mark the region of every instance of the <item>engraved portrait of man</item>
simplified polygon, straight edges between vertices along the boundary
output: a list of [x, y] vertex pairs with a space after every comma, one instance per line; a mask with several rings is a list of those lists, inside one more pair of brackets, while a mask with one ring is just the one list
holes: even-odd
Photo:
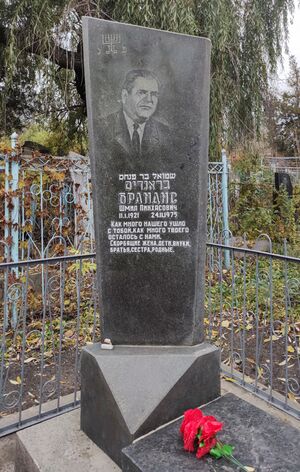
[[167, 124], [162, 122], [156, 115], [159, 99], [159, 95], [161, 87], [158, 79], [154, 73], [146, 69], [137, 69], [129, 71], [126, 75], [121, 88], [120, 110], [104, 118], [102, 126], [103, 132], [103, 140], [105, 144], [110, 151], [113, 159], [118, 158], [127, 161], [145, 161], [149, 157], [163, 160], [170, 155], [173, 142], [171, 129]]

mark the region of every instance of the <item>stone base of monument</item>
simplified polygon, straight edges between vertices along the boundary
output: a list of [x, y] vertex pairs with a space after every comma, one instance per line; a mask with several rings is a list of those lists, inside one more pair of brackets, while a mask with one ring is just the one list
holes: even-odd
[[220, 366], [219, 351], [216, 347], [205, 343], [195, 346], [176, 346], [172, 347], [156, 346], [116, 346], [112, 351], [102, 350], [100, 344], [90, 345], [83, 350], [81, 361], [81, 429], [117, 463], [121, 465], [121, 450], [137, 438], [178, 417], [185, 409], [195, 407], [217, 398], [220, 394]]
[[[121, 472], [119, 467], [80, 430], [79, 421], [80, 413], [78, 409], [60, 415], [51, 419], [24, 429], [16, 434], [16, 442], [15, 457], [11, 460], [15, 462], [14, 472]], [[1, 468], [2, 458], [0, 458], [0, 472], [12, 472], [12, 469]]]
[[[231, 394], [227, 394], [202, 408], [205, 414], [212, 415], [224, 423], [223, 431], [217, 435], [221, 441], [235, 446], [234, 455], [243, 465], [252, 467], [257, 472], [298, 472], [300, 467], [300, 451], [299, 447], [300, 431], [294, 428], [252, 405]], [[184, 452], [181, 436], [179, 430], [182, 419], [181, 418], [138, 440], [123, 450], [122, 467], [123, 472], [182, 472], [216, 472], [220, 471], [235, 472], [239, 469], [224, 459], [217, 460], [209, 456], [197, 460], [195, 453]]]

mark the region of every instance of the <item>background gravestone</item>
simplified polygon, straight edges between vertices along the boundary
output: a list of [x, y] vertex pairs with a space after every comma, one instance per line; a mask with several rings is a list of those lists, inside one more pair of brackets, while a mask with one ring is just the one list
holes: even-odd
[[279, 191], [283, 189], [285, 190], [289, 198], [292, 198], [293, 194], [293, 186], [291, 180], [291, 178], [289, 174], [285, 172], [275, 172], [274, 177], [275, 175], [275, 189], [277, 193], [277, 195]]
[[97, 260], [97, 275], [101, 307], [101, 329], [103, 338], [110, 338], [115, 347], [112, 351], [102, 350], [100, 344], [86, 347], [81, 357], [81, 429], [120, 465], [122, 448], [138, 437], [179, 416], [183, 411], [216, 398], [220, 394], [219, 353], [217, 348], [203, 342], [204, 279], [206, 244], [207, 159], [210, 43], [207, 39], [160, 31], [96, 19], [83, 18], [85, 72], [86, 82]]

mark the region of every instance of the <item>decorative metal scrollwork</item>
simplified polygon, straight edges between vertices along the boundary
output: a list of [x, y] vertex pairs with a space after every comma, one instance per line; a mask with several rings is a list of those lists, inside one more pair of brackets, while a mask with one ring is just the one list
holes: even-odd
[[20, 401], [20, 391], [18, 390], [14, 390], [3, 395], [2, 398], [0, 396], [0, 404], [1, 408], [3, 411], [7, 411], [17, 407]]

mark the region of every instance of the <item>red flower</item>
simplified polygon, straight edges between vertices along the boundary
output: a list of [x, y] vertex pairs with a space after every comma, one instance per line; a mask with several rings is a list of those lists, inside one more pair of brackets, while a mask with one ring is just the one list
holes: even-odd
[[201, 448], [200, 445], [197, 451], [196, 456], [198, 459], [209, 453], [210, 450], [216, 445], [217, 441], [215, 438], [210, 438], [204, 441], [204, 444]]
[[190, 409], [186, 411], [185, 411], [183, 420], [180, 429], [180, 431], [183, 435], [185, 427], [187, 424], [188, 423], [192, 421], [199, 421], [203, 416], [202, 411], [197, 408], [195, 409]]
[[[211, 416], [203, 416], [201, 410], [197, 409], [191, 409], [186, 411], [179, 431], [183, 434], [184, 448], [185, 450], [191, 452], [195, 451], [195, 443], [197, 439], [199, 445], [204, 442], [204, 445], [197, 450], [197, 457], [201, 457], [209, 452], [212, 447], [216, 443], [215, 438], [216, 433], [222, 429], [223, 424], [217, 421], [215, 417]], [[201, 435], [200, 439], [196, 437], [200, 433]]]
[[213, 417], [203, 417], [203, 421], [204, 419], [205, 421], [203, 425], [202, 424], [200, 441], [215, 437], [216, 433], [220, 431], [223, 427], [223, 423], [219, 422]]
[[195, 448], [195, 442], [200, 426], [200, 420], [196, 421], [191, 421], [186, 424], [183, 433], [184, 448], [186, 451], [193, 452]]

